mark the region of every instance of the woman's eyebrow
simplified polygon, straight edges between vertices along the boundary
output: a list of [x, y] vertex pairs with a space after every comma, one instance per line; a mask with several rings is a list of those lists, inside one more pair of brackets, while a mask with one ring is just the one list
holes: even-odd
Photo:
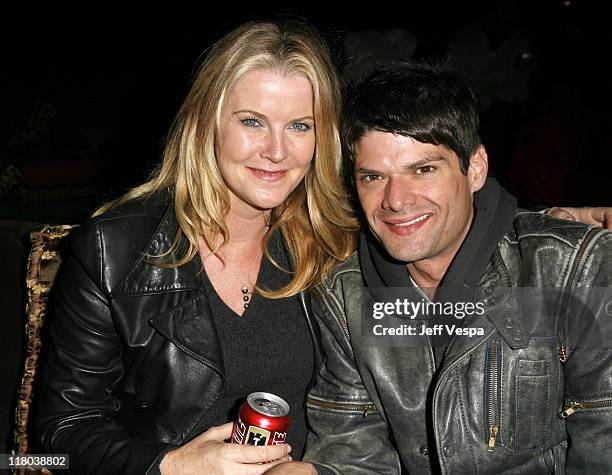
[[[241, 109], [233, 112], [231, 113], [235, 115], [235, 114], [248, 113], [266, 120], [270, 119], [264, 114], [263, 113], [248, 109]], [[305, 120], [310, 120], [314, 121], [314, 117], [311, 115], [307, 115], [300, 117], [291, 119], [290, 122], [293, 122]]]

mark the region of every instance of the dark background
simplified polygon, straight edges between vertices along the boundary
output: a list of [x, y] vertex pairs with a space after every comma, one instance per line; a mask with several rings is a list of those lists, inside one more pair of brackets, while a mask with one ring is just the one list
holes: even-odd
[[[442, 57], [449, 42], [462, 27], [481, 18], [490, 43], [496, 48], [514, 27], [529, 33], [533, 46], [530, 59], [518, 67], [531, 69], [530, 100], [508, 107], [500, 106], [483, 116], [483, 139], [489, 150], [493, 171], [526, 207], [536, 204], [603, 204], [611, 200], [601, 169], [610, 158], [610, 82], [606, 73], [610, 42], [609, 28], [598, 26], [599, 11], [585, 0], [494, 0], [478, 2], [402, 2], [402, 6], [339, 11], [303, 4], [301, 10], [231, 4], [219, 13], [181, 8], [127, 14], [123, 12], [67, 12], [65, 17], [57, 12], [17, 15], [3, 43], [6, 49], [2, 78], [0, 122], [0, 160], [17, 168], [22, 173], [13, 186], [0, 192], [0, 217], [38, 221], [80, 221], [88, 215], [94, 205], [144, 179], [161, 154], [163, 138], [186, 91], [203, 50], [228, 29], [246, 20], [281, 12], [299, 14], [318, 26], [331, 44], [340, 68], [348, 61], [342, 50], [342, 40], [350, 31], [401, 28], [414, 34], [419, 41], [413, 57]], [[507, 177], [512, 155], [519, 153], [519, 168], [533, 171], [529, 185], [521, 185], [520, 175], [512, 181]], [[533, 163], [534, 158], [544, 162], [545, 173]], [[531, 148], [517, 152], [517, 144]]]
[[[99, 205], [145, 179], [159, 159], [166, 132], [184, 96], [204, 50], [232, 27], [248, 20], [283, 13], [301, 15], [323, 31], [341, 71], [349, 61], [342, 44], [351, 31], [400, 29], [408, 31], [418, 39], [413, 58], [437, 58], [445, 56], [448, 44], [464, 26], [477, 21], [494, 49], [518, 27], [531, 39], [526, 55], [515, 58], [515, 67], [530, 72], [529, 98], [519, 102], [499, 101], [482, 113], [482, 136], [489, 151], [492, 173], [519, 198], [520, 205], [611, 205], [612, 199], [607, 172], [612, 155], [611, 84], [608, 73], [611, 41], [610, 31], [596, 2], [580, 0], [493, 0], [486, 2], [401, 2], [399, 7], [373, 3], [359, 9], [349, 2], [336, 3], [333, 10], [305, 2], [279, 8], [256, 4], [220, 3], [214, 11], [183, 6], [146, 7], [134, 12], [107, 9], [43, 11], [30, 5], [30, 10], [3, 14], [1, 31], [0, 116], [0, 261], [5, 264], [1, 289], [3, 353], [1, 373], [7, 381], [0, 397], [0, 452], [9, 427], [9, 412], [22, 359], [23, 297], [23, 273], [27, 233], [37, 223], [79, 223]], [[383, 43], [372, 47], [388, 53]]]

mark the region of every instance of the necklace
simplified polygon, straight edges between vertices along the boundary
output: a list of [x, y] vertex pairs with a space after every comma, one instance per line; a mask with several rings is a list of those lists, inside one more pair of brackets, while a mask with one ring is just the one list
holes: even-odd
[[248, 270], [246, 278], [247, 278], [247, 283], [243, 283], [229, 266], [228, 269], [235, 279], [241, 286], [241, 290], [244, 310], [248, 308], [250, 303], [252, 294], [254, 290], [250, 291], [249, 292], [250, 276], [254, 267], [259, 260], [262, 253], [262, 249], [261, 247], [256, 256]]

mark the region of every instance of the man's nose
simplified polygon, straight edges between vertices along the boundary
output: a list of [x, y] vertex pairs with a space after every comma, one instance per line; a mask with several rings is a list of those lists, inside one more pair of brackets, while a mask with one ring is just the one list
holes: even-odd
[[400, 177], [390, 177], [386, 183], [384, 199], [382, 204], [383, 208], [397, 212], [402, 210], [407, 206], [416, 204], [416, 193], [411, 187], [409, 181]]

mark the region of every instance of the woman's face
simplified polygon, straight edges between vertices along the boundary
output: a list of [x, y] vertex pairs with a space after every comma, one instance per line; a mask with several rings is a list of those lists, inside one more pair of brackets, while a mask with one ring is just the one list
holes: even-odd
[[304, 76], [297, 74], [284, 75], [276, 70], [251, 70], [237, 81], [229, 91], [225, 106], [222, 112], [217, 148], [217, 161], [222, 175], [229, 189], [231, 209], [235, 212], [242, 210], [246, 212], [271, 210], [283, 202], [302, 180], [315, 152], [315, 124], [313, 108], [313, 93], [310, 81]]

